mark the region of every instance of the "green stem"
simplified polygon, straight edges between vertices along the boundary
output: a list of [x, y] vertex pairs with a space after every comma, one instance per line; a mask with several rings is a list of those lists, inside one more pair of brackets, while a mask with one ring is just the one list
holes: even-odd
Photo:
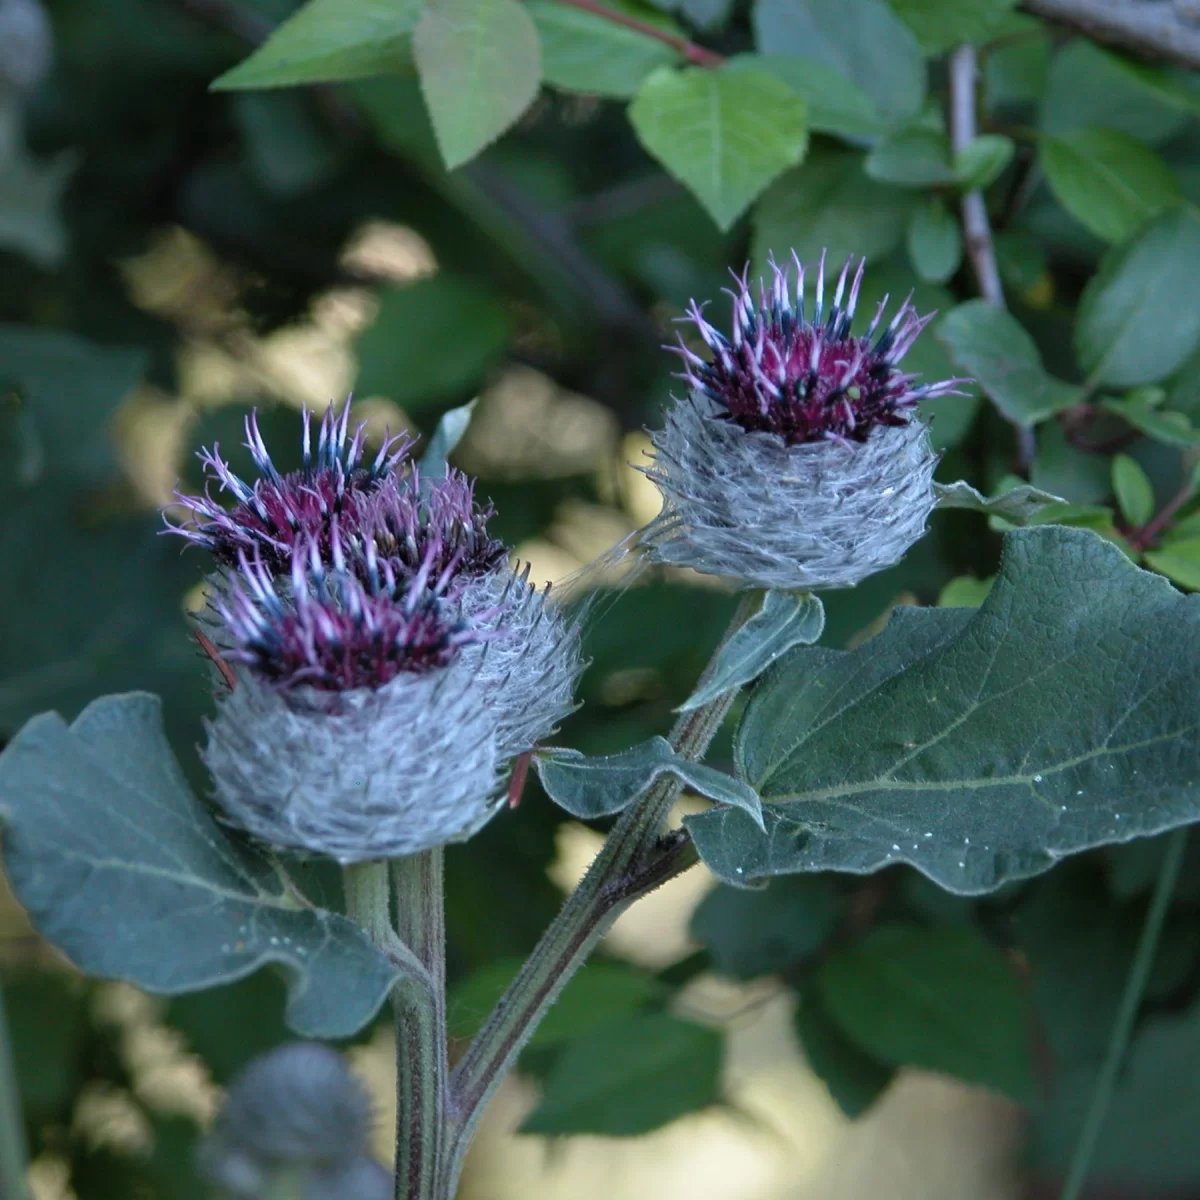
[[392, 875], [395, 891], [396, 931], [424, 968], [429, 984], [419, 989], [397, 988], [393, 995], [397, 1061], [396, 1200], [445, 1200], [453, 1190], [444, 1174], [443, 1141], [449, 1117], [445, 979], [445, 951], [443, 851], [440, 847], [392, 863]]
[[24, 1200], [28, 1195], [25, 1178], [27, 1158], [23, 1114], [12, 1057], [2, 993], [0, 989], [0, 1195], [18, 1200]]
[[388, 866], [386, 862], [369, 862], [347, 866], [343, 872], [343, 884], [346, 902], [347, 915], [364, 930], [375, 943], [386, 950], [390, 949], [393, 938], [393, 927], [391, 922]]
[[[683, 834], [660, 837], [665, 819], [683, 787], [676, 779], [662, 779], [619, 817], [598, 855], [455, 1068], [450, 1081], [453, 1114], [449, 1131], [447, 1193], [451, 1195], [468, 1145], [484, 1107], [559, 994], [616, 919], [636, 899], [689, 868], [698, 860], [690, 840]], [[703, 756], [735, 700], [736, 690], [678, 718], [670, 742], [680, 755], [696, 761]], [[762, 593], [744, 594], [718, 650], [761, 607]], [[705, 682], [715, 667], [715, 652], [699, 683]]]
[[1075, 1148], [1060, 1200], [1078, 1200], [1082, 1193], [1109, 1108], [1119, 1072], [1124, 1062], [1136, 1018], [1156, 955], [1162, 930], [1180, 872], [1187, 843], [1188, 830], [1184, 828], [1171, 833], [1123, 993], [1104, 1062], [1094, 1088], [1083, 1129]]

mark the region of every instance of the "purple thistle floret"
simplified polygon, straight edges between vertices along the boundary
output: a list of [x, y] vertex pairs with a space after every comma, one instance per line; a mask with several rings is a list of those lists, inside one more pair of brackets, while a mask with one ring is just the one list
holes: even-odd
[[448, 572], [431, 581], [432, 556], [411, 577], [398, 580], [389, 562], [379, 563], [368, 546], [364, 579], [349, 571], [337, 522], [333, 522], [330, 539], [332, 567], [325, 566], [316, 540], [292, 556], [288, 593], [282, 598], [259, 553], [251, 561], [240, 551], [238, 571], [231, 573], [226, 594], [214, 603], [236, 645], [228, 657], [246, 664], [262, 680], [282, 692], [301, 686], [332, 692], [380, 688], [402, 674], [418, 675], [451, 665], [465, 641], [478, 640], [441, 600]]
[[918, 316], [909, 296], [876, 339], [889, 299], [885, 295], [862, 337], [850, 334], [866, 262], [861, 258], [851, 280], [852, 256], [841, 269], [830, 306], [825, 308], [825, 254], [819, 261], [811, 321], [805, 309], [805, 269], [792, 252], [796, 276], [794, 306], [790, 293], [790, 268], [770, 262], [773, 278], [769, 293], [760, 278], [756, 305], [746, 269], [737, 279], [738, 291], [726, 290], [733, 302], [732, 332], [728, 339], [703, 317], [703, 306], [693, 301], [684, 320], [693, 323], [713, 356], [708, 363], [682, 343], [671, 349], [685, 360], [684, 378], [693, 389], [710, 397], [744, 430], [776, 433], [788, 446], [833, 439], [865, 442], [875, 426], [904, 426], [918, 401], [954, 392], [959, 379], [914, 387], [915, 377], [902, 372], [898, 364], [935, 314]]
[[[363, 462], [364, 424], [359, 424], [348, 441], [349, 402], [338, 415], [331, 403], [321, 422], [315, 455], [311, 443], [311, 417], [307, 408], [303, 415], [303, 465], [297, 470], [282, 475], [275, 466], [260, 434], [255, 411], [245, 419], [246, 443], [260, 476], [251, 486], [235, 474], [219, 454], [219, 445], [198, 452], [208, 480], [202, 498], [175, 492], [176, 502], [189, 511], [186, 523], [168, 528], [210, 552], [221, 565], [236, 566], [240, 554], [259, 555], [269, 570], [286, 573], [296, 546], [315, 540], [323, 554], [328, 552], [332, 523], [354, 511], [358, 504], [389, 478], [412, 446], [406, 435], [387, 437], [370, 466]], [[235, 504], [227, 510], [210, 495], [213, 481], [234, 497]]]

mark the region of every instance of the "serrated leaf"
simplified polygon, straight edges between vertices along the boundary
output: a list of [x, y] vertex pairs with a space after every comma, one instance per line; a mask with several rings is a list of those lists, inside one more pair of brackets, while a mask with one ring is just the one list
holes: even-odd
[[1015, 151], [1013, 140], [1000, 134], [980, 134], [955, 154], [953, 164], [956, 184], [964, 191], [985, 189], [998, 178], [1011, 160]]
[[949, 279], [958, 269], [962, 256], [962, 240], [958, 222], [940, 199], [933, 197], [915, 208], [907, 230], [907, 246], [909, 257], [919, 277], [927, 282], [942, 283]]
[[420, 0], [310, 0], [274, 31], [265, 43], [242, 62], [212, 83], [213, 90], [257, 89], [362, 78], [397, 70], [407, 62], [411, 36], [422, 8]]
[[359, 364], [356, 386], [359, 395], [385, 395], [412, 412], [471, 391], [503, 356], [514, 332], [502, 300], [483, 283], [441, 272], [429, 278], [381, 290], [376, 318], [360, 333], [356, 347]]
[[752, 821], [761, 821], [761, 803], [753, 789], [743, 782], [712, 768], [680, 758], [663, 737], [656, 737], [618, 754], [590, 757], [571, 750], [546, 750], [534, 755], [534, 763], [543, 787], [551, 798], [574, 817], [592, 819], [618, 812], [647, 791], [662, 774], [672, 774], [693, 790], [722, 805], [732, 806], [746, 812]]
[[800, 993], [794, 1019], [794, 1026], [806, 1059], [813, 1071], [825, 1084], [830, 1094], [847, 1117], [855, 1120], [868, 1109], [889, 1085], [895, 1073], [893, 1068], [871, 1057], [844, 1034], [829, 1015], [822, 1001], [818, 987], [810, 983]]
[[468, 404], [451, 409], [440, 418], [435, 431], [428, 441], [420, 460], [421, 480], [434, 480], [443, 478], [447, 475], [449, 457], [455, 450], [468, 428], [477, 400], [472, 400]]
[[868, 176], [881, 182], [916, 188], [923, 188], [951, 183], [956, 177], [951, 164], [949, 142], [944, 132], [922, 126], [913, 126], [896, 130], [888, 135], [871, 150], [864, 161], [864, 170]]
[[879, 927], [851, 946], [837, 952], [818, 970], [817, 983], [826, 1012], [848, 1038], [868, 1054], [895, 1067], [910, 1066], [946, 1073], [964, 1081], [993, 1088], [1021, 1102], [1030, 1102], [1035, 1092], [1029, 1006], [1017, 975], [1002, 954], [972, 930], [946, 927], [929, 929], [896, 924]]
[[596, 1134], [613, 1137], [641, 1135], [715, 1102], [719, 1095], [723, 1042], [719, 1032], [660, 1012], [615, 1021], [565, 1046], [545, 1083], [541, 1101], [520, 1127], [523, 1133], [550, 1135]]
[[746, 54], [730, 59], [730, 66], [751, 68], [770, 74], [792, 88], [806, 103], [809, 127], [812, 131], [829, 133], [852, 139], [868, 139], [878, 136], [882, 129], [882, 120], [871, 98], [854, 82], [828, 63], [797, 55], [765, 54]]
[[1114, 493], [1123, 516], [1128, 523], [1139, 527], [1151, 519], [1155, 510], [1155, 501], [1153, 487], [1144, 470], [1135, 460], [1124, 454], [1119, 454], [1113, 457], [1111, 469]]
[[1009, 532], [996, 583], [980, 610], [897, 608], [883, 632], [850, 654], [812, 648], [795, 650], [760, 681], [749, 701], [735, 742], [739, 771], [764, 797], [765, 834], [739, 813], [713, 812], [686, 818], [701, 856], [720, 877], [739, 884], [783, 873], [837, 870], [863, 874], [905, 861], [949, 891], [975, 895], [1044, 871], [1065, 855], [1162, 831], [1200, 819], [1200, 603], [1132, 564], [1119, 549], [1089, 531], [1049, 526]]
[[937, 55], [962, 43], [983, 43], [993, 37], [1008, 15], [1016, 7], [1017, 0], [890, 0], [890, 5], [916, 36], [923, 50], [930, 55]]
[[869, 97], [887, 124], [896, 125], [917, 116], [925, 97], [926, 73], [920, 47], [912, 33], [882, 0], [757, 0], [754, 9], [755, 45], [762, 53], [790, 55], [821, 61], [858, 85]]
[[938, 508], [950, 508], [965, 509], [999, 517], [1012, 524], [1019, 525], [1031, 520], [1048, 507], [1064, 503], [1061, 498], [1029, 485], [1020, 484], [1001, 492], [993, 497], [986, 497], [963, 480], [950, 484], [933, 484]]
[[690, 936], [707, 948], [715, 970], [733, 979], [744, 980], [793, 967], [814, 954], [834, 932], [843, 907], [840, 896], [829, 877], [812, 876], [775, 880], [765, 889], [750, 890], [720, 886], [708, 893], [694, 912], [689, 927]]
[[348, 1037], [373, 1017], [399, 973], [359, 928], [342, 916], [320, 909], [299, 907], [266, 860], [232, 842], [190, 792], [164, 736], [159, 701], [151, 695], [134, 693], [95, 700], [70, 727], [53, 712], [34, 718], [0, 755], [0, 820], [4, 829], [4, 866], [9, 883], [42, 936], [90, 975], [126, 980], [151, 993], [171, 995], [232, 982], [270, 963], [283, 970], [289, 985], [287, 1020], [298, 1033], [317, 1038]]
[[1200, 430], [1193, 426], [1188, 416], [1181, 412], [1166, 410], [1136, 399], [1133, 392], [1122, 399], [1108, 397], [1101, 401], [1102, 408], [1119, 416], [1148, 437], [1163, 444], [1187, 448], [1200, 445]]
[[783, 262], [794, 248], [803, 262], [815, 261], [825, 249], [830, 262], [840, 262], [852, 254], [881, 259], [901, 242], [914, 201], [914, 193], [869, 179], [862, 170], [863, 156], [851, 150], [826, 146], [814, 151], [801, 169], [787, 173], [768, 189], [755, 211], [752, 259], [754, 271], [766, 271], [769, 252]]
[[1147, 217], [1179, 200], [1181, 193], [1173, 172], [1154, 151], [1127, 135], [1104, 129], [1088, 129], [1056, 135], [1045, 135], [1040, 141], [1040, 160], [1052, 190], [1062, 206], [1095, 235], [1111, 243], [1125, 240]]
[[1148, 565], [1181, 586], [1193, 591], [1200, 591], [1200, 538], [1172, 541], [1144, 556]]
[[541, 82], [541, 55], [537, 29], [527, 9], [515, 0], [429, 0], [419, 19], [413, 35], [414, 58], [442, 158], [448, 170], [463, 165], [512, 126], [535, 99]]
[[1200, 259], [1200, 218], [1179, 208], [1156, 217], [1134, 239], [1109, 251], [1084, 291], [1076, 317], [1075, 346], [1080, 363], [1093, 382], [1118, 387], [1158, 382], [1182, 365], [1200, 341], [1200, 273], [1195, 268]]
[[1034, 424], [1077, 402], [1080, 389], [1048, 375], [1043, 366], [1040, 354], [1032, 337], [1007, 310], [982, 300], [973, 300], [958, 306], [944, 317], [937, 327], [936, 336], [956, 364], [971, 375], [1006, 417], [1022, 425]]
[[808, 593], [791, 593], [771, 591], [767, 593], [761, 609], [731, 636], [719, 652], [707, 679], [676, 711], [692, 711], [729, 692], [752, 682], [780, 657], [794, 646], [814, 643], [820, 638], [824, 625], [824, 610], [819, 598]]
[[[525, 5], [540, 36], [544, 83], [562, 90], [625, 99], [633, 96], [647, 75], [657, 68], [675, 62], [679, 56], [667, 43], [582, 9], [571, 7], [554, 0], [526, 0]], [[606, 0], [606, 7], [662, 29], [667, 33], [682, 35], [676, 23], [656, 10], [625, 0]]]
[[694, 67], [681, 70], [661, 68], [646, 79], [629, 109], [629, 117], [643, 146], [696, 195], [720, 227], [726, 230], [775, 177], [803, 159], [808, 137], [805, 104], [791, 88], [763, 71], [725, 66], [715, 69]]

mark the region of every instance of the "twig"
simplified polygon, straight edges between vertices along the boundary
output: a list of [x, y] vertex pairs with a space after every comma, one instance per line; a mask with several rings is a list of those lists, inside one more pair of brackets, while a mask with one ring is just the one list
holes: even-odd
[[1131, 547], [1141, 553], [1153, 544], [1179, 511], [1195, 495], [1195, 488], [1191, 479], [1191, 471], [1189, 470], [1187, 479], [1175, 496], [1145, 525], [1131, 534], [1129, 540]]
[[[992, 304], [1005, 308], [1005, 299], [996, 260], [993, 239], [985, 201], [981, 191], [974, 190], [964, 193], [961, 202], [961, 212], [965, 249], [983, 299]], [[976, 106], [977, 57], [973, 46], [963, 45], [954, 50], [950, 60], [950, 108], [949, 117], [951, 145], [956, 156], [975, 139], [977, 129]], [[1027, 478], [1036, 450], [1036, 445], [1032, 428], [1013, 421], [1017, 444], [1017, 472]]]
[[692, 42], [687, 38], [610, 8], [593, 0], [558, 0], [559, 3], [591, 13], [613, 23], [632, 29], [671, 47], [691, 64], [706, 67], [717, 67], [725, 62], [724, 56]]
[[1112, 43], [1189, 68], [1200, 67], [1200, 27], [1188, 24], [1176, 15], [1176, 6], [1165, 4], [1147, 4], [1138, 0], [1024, 0], [1022, 7], [1028, 12], [1083, 32], [1098, 40]]

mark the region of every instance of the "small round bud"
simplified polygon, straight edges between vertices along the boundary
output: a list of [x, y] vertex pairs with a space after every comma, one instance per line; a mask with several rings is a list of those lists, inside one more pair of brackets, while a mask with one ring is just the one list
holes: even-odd
[[653, 435], [654, 461], [645, 471], [664, 495], [663, 511], [641, 537], [655, 560], [737, 580], [744, 586], [790, 590], [848, 587], [897, 562], [923, 532], [934, 503], [932, 476], [936, 461], [924, 425], [913, 412], [920, 399], [953, 393], [958, 379], [918, 387], [897, 365], [931, 317], [918, 317], [907, 301], [875, 341], [886, 298], [862, 338], [850, 332], [864, 267], [859, 263], [844, 307], [850, 261], [841, 272], [831, 306], [825, 311], [824, 263], [821, 259], [812, 321], [804, 315], [804, 270], [797, 261], [796, 306], [791, 306], [789, 272], [775, 266], [770, 294], [760, 280], [757, 306], [745, 275], [733, 297], [733, 333], [728, 340], [707, 322], [694, 303], [689, 315], [713, 356], [708, 363], [680, 343], [690, 394], [667, 411], [664, 428]]

